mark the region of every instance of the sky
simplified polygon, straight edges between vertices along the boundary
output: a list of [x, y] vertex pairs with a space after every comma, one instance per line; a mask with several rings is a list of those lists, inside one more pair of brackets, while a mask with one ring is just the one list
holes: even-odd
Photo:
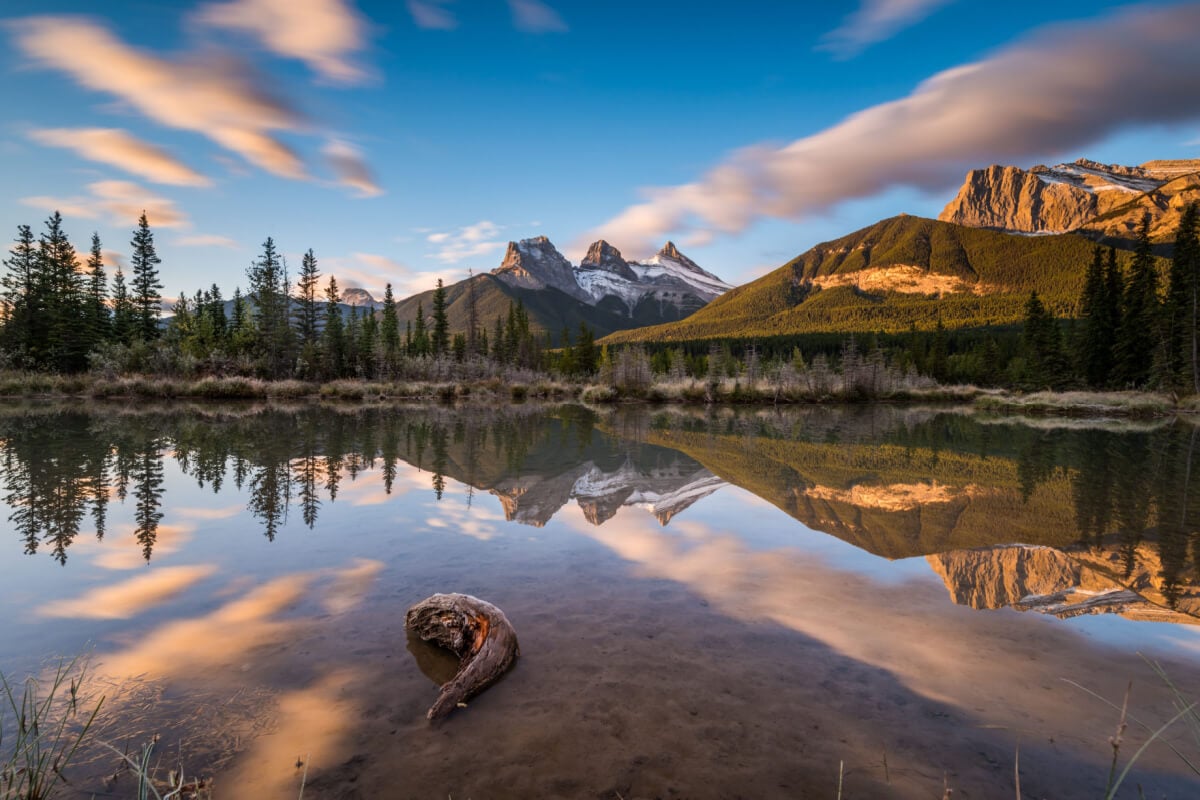
[[3, 0], [0, 11], [0, 226], [10, 242], [21, 223], [38, 229], [55, 208], [81, 252], [97, 231], [110, 269], [123, 263], [137, 216], [145, 209], [154, 230], [167, 297], [218, 283], [228, 297], [271, 235], [295, 272], [305, 249], [313, 248], [322, 273], [378, 296], [390, 281], [398, 298], [498, 266], [508, 241], [544, 234], [574, 261], [601, 235], [631, 258], [649, 256], [669, 238], [704, 268], [738, 285], [825, 241], [902, 212], [936, 217], [971, 168], [1000, 163], [1026, 167], [1081, 158], [1124, 164], [1200, 155], [1200, 3], [972, 2], [965, 0], [859, 0], [823, 3], [587, 0], [193, 0], [168, 4], [142, 0]]

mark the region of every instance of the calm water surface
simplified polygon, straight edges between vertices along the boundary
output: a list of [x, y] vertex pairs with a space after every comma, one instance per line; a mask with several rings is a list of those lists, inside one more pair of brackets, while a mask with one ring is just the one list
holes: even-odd
[[[191, 772], [215, 776], [218, 798], [296, 797], [303, 777], [306, 797], [835, 797], [842, 764], [845, 797], [919, 797], [1012, 798], [1017, 748], [1023, 797], [1102, 797], [1118, 714], [1069, 680], [1119, 704], [1131, 680], [1130, 710], [1154, 727], [1174, 715], [1172, 696], [1145, 661], [1157, 661], [1186, 694], [1200, 699], [1200, 456], [1196, 426], [1182, 421], [1031, 423], [896, 406], [771, 411], [591, 410], [579, 407], [0, 406], [0, 520], [0, 670], [11, 676], [34, 671], [55, 655], [92, 652], [94, 690], [107, 696], [98, 737], [133, 748], [158, 733], [159, 751]], [[436, 591], [472, 592], [504, 608], [519, 633], [523, 655], [513, 673], [439, 726], [425, 722], [439, 667], [404, 635], [406, 607]], [[1160, 741], [1141, 756], [1121, 797], [1200, 797], [1200, 779]], [[132, 784], [100, 750], [84, 754], [74, 786], [79, 796], [128, 796]], [[1200, 749], [1181, 725], [1165, 738], [1193, 757]], [[1129, 726], [1122, 763], [1146, 740], [1145, 731]]]

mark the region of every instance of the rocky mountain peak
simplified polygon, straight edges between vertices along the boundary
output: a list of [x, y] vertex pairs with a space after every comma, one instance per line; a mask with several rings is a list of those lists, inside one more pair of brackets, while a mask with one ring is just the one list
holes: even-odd
[[502, 264], [492, 273], [511, 285], [534, 289], [555, 288], [579, 299], [585, 299], [587, 295], [575, 280], [573, 266], [555, 247], [545, 235], [509, 243]]
[[673, 241], [667, 241], [655, 256], [658, 258], [668, 259], [678, 263], [689, 269], [696, 271], [702, 271], [698, 265], [679, 250]]
[[579, 265], [581, 270], [602, 270], [616, 274], [632, 281], [637, 280], [637, 275], [622, 256], [619, 250], [604, 240], [598, 240], [590, 245], [586, 254]]
[[368, 290], [356, 287], [350, 287], [343, 290], [341, 296], [341, 302], [349, 306], [362, 307], [375, 307], [377, 302]]

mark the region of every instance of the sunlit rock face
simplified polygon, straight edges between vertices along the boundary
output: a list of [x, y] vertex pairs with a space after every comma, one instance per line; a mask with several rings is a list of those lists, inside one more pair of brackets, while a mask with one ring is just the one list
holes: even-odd
[[1037, 165], [1031, 169], [997, 165], [970, 171], [955, 198], [942, 210], [938, 220], [969, 226], [1032, 234], [1077, 232], [1128, 239], [1135, 235], [1144, 215], [1150, 215], [1152, 239], [1171, 239], [1184, 207], [1200, 198], [1200, 160], [1151, 161], [1139, 166], [1106, 165], [1082, 158], [1072, 163], [1052, 166]]

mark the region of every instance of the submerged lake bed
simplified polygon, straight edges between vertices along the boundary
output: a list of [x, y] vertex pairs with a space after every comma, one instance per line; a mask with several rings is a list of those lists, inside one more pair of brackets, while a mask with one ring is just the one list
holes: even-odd
[[[1190, 422], [1019, 421], [936, 409], [884, 406], [704, 410], [565, 406], [82, 405], [0, 408], [6, 531], [0, 538], [0, 671], [23, 675], [55, 655], [90, 651], [96, 690], [107, 698], [96, 736], [135, 748], [158, 733], [160, 751], [192, 773], [213, 777], [217, 797], [310, 797], [834, 797], [903, 797], [1013, 797], [1018, 749], [1022, 791], [1030, 797], [1103, 797], [1119, 714], [1080, 686], [1119, 706], [1131, 681], [1129, 711], [1154, 728], [1175, 716], [1174, 697], [1145, 659], [1156, 662], [1187, 697], [1200, 699], [1199, 463], [1192, 464], [1198, 431]], [[437, 691], [404, 631], [404, 610], [435, 591], [472, 593], [502, 607], [517, 630], [522, 655], [509, 675], [438, 725], [424, 719]], [[1200, 780], [1164, 743], [1197, 754], [1182, 723], [1141, 754], [1119, 796], [1194, 797]], [[128, 792], [128, 775], [112, 780], [114, 755], [95, 751], [81, 757], [76, 792]], [[1131, 724], [1119, 757], [1122, 768], [1148, 735]]]

